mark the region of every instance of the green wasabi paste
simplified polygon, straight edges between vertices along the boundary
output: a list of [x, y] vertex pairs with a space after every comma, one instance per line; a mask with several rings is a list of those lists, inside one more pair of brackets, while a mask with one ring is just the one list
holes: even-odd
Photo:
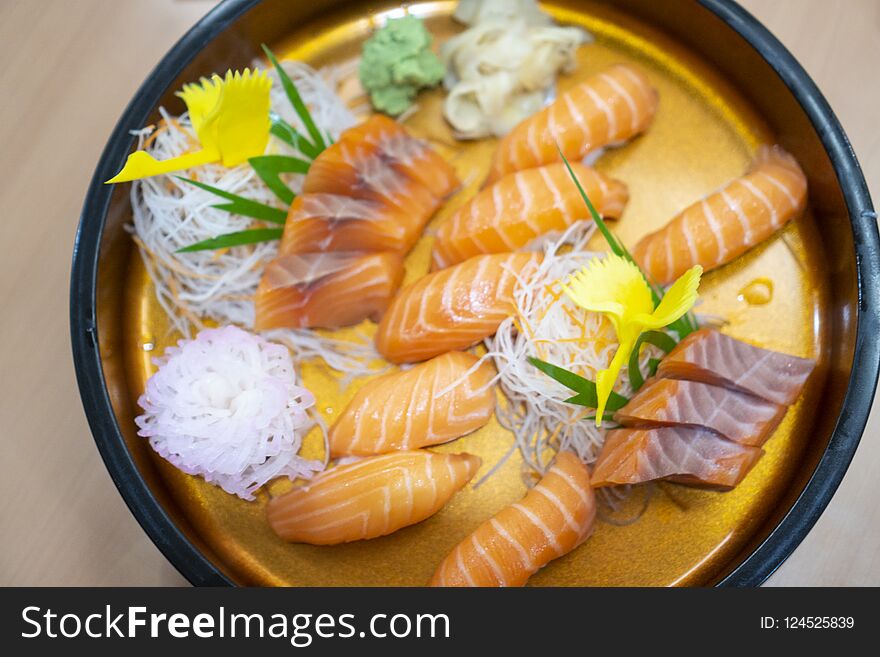
[[391, 19], [364, 43], [359, 75], [361, 82], [370, 95], [372, 105], [377, 110], [395, 117], [405, 111], [413, 102], [419, 90], [423, 88], [436, 86], [444, 76], [444, 66], [430, 49], [432, 39], [422, 20], [412, 16], [405, 16], [397, 19]]

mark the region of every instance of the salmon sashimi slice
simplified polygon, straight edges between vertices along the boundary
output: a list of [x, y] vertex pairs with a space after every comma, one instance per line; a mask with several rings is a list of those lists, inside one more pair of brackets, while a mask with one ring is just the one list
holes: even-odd
[[404, 272], [402, 255], [390, 252], [376, 253], [329, 252], [325, 253], [297, 254], [278, 257], [266, 266], [255, 296], [255, 330], [277, 328], [337, 328], [355, 324], [367, 318], [378, 321], [402, 281]]
[[[439, 206], [444, 196], [457, 186], [454, 170], [424, 142], [410, 137], [401, 126], [391, 121], [396, 126], [391, 133], [387, 125], [390, 119], [376, 115], [362, 124], [343, 133], [338, 141], [322, 152], [312, 163], [303, 184], [303, 194], [328, 193], [381, 202], [397, 207], [423, 224]], [[435, 179], [440, 182], [424, 183]]]
[[496, 371], [489, 362], [481, 362], [476, 356], [461, 352], [449, 352], [407, 370], [383, 375], [367, 383], [356, 394], [328, 433], [331, 457], [354, 455], [364, 456], [397, 450], [413, 449], [444, 443], [469, 433], [485, 425], [493, 415], [495, 407], [495, 391], [491, 383]]
[[469, 587], [523, 586], [531, 575], [554, 559], [566, 554], [581, 544], [591, 533], [596, 513], [596, 505], [587, 468], [572, 452], [559, 452], [554, 464], [535, 487], [531, 489], [521, 501], [504, 508], [456, 546], [440, 565], [430, 582], [430, 586]]
[[725, 440], [708, 429], [679, 426], [647, 429], [617, 429], [609, 431], [593, 469], [592, 484], [596, 487], [624, 484], [637, 484], [660, 479], [686, 484], [726, 489], [732, 488], [738, 485], [763, 454], [762, 449]]
[[389, 166], [378, 150], [365, 142], [352, 143], [348, 140], [341, 140], [324, 150], [313, 162], [303, 184], [303, 194], [324, 193], [383, 203], [397, 208], [406, 214], [414, 217], [414, 221], [425, 223], [439, 206], [441, 200], [432, 194], [430, 190], [416, 180]]
[[[432, 265], [435, 270], [444, 268], [480, 254], [516, 251], [527, 245], [536, 238], [552, 231], [562, 231], [578, 220], [589, 219], [590, 215], [576, 186], [564, 164], [555, 163], [544, 166], [508, 174], [489, 187], [483, 189], [440, 225], [433, 248]], [[628, 199], [628, 190], [624, 183], [607, 177], [580, 163], [572, 163], [572, 169], [598, 212], [606, 218], [619, 218]]]
[[493, 183], [508, 173], [561, 161], [560, 152], [570, 161], [580, 160], [588, 154], [605, 146], [618, 144], [631, 138], [647, 129], [656, 113], [659, 96], [642, 72], [630, 65], [616, 64], [559, 95], [555, 101], [539, 112], [520, 123], [501, 140], [494, 154], [486, 184]]
[[335, 194], [316, 193], [301, 195], [296, 198], [290, 208], [278, 254], [283, 255], [329, 251], [393, 251], [407, 253], [421, 235], [426, 215], [407, 215], [397, 207], [380, 202], [353, 198]]
[[633, 251], [633, 256], [650, 277], [662, 285], [671, 283], [691, 267], [698, 264], [708, 271], [730, 262], [770, 236], [803, 211], [807, 195], [807, 180], [796, 160], [781, 148], [764, 146], [759, 151], [748, 172], [723, 188], [686, 208], [661, 229], [642, 238]]
[[346, 138], [355, 141], [361, 140], [377, 148], [383, 158], [389, 165], [421, 183], [438, 199], [445, 198], [458, 188], [460, 183], [453, 166], [429, 146], [426, 141], [412, 137], [400, 123], [382, 114], [375, 114], [361, 124], [346, 131]]
[[815, 366], [815, 361], [757, 347], [738, 340], [712, 329], [702, 329], [687, 336], [661, 361], [657, 372], [658, 376], [698, 381], [729, 388], [750, 394], [778, 405], [788, 406], [796, 401]]
[[465, 349], [494, 333], [502, 321], [515, 311], [513, 295], [517, 276], [527, 276], [532, 267], [540, 263], [541, 255], [533, 253], [511, 253], [476, 256], [454, 266], [425, 276], [402, 289], [392, 301], [376, 332], [375, 343], [379, 352], [385, 359], [395, 363], [420, 361], [453, 350]]
[[268, 521], [273, 531], [286, 541], [322, 545], [330, 545], [383, 536], [426, 519], [441, 509], [475, 474], [481, 463], [481, 458], [468, 454], [439, 454], [424, 450], [414, 450], [371, 457], [325, 471], [306, 484], [270, 501], [267, 507]]
[[766, 442], [785, 415], [787, 407], [764, 400], [745, 393], [704, 383], [661, 378], [647, 382], [629, 402], [614, 415], [615, 421], [624, 426], [642, 428], [681, 425], [707, 428], [727, 439], [744, 445], [760, 447]]

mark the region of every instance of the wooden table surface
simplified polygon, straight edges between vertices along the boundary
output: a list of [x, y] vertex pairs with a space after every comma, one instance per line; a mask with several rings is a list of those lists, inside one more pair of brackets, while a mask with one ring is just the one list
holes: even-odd
[[[214, 4], [213, 0], [0, 0], [0, 218], [0, 433], [0, 585], [180, 585], [186, 583], [144, 534], [116, 491], [91, 439], [76, 388], [68, 336], [68, 282], [72, 242], [84, 193], [99, 154], [119, 114], [147, 73], [178, 37]], [[853, 143], [876, 199], [880, 199], [880, 132], [875, 128], [880, 111], [880, 85], [876, 84], [880, 55], [880, 3], [875, 0], [746, 0], [743, 4], [789, 47], [825, 93]], [[853, 463], [832, 502], [806, 540], [770, 580], [769, 585], [880, 585], [880, 413], [874, 413]]]

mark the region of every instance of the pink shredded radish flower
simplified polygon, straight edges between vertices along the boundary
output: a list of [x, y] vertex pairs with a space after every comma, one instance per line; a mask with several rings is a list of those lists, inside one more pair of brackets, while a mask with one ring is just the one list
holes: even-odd
[[148, 438], [155, 451], [185, 473], [199, 475], [227, 492], [252, 501], [255, 491], [275, 477], [308, 478], [324, 467], [320, 461], [307, 460], [298, 456], [303, 436], [314, 424], [306, 411], [316, 403], [312, 393], [297, 384], [292, 359], [286, 348], [233, 326], [203, 330], [192, 340], [181, 340], [153, 362], [160, 368], [147, 382], [146, 391], [137, 401], [146, 413], [136, 418], [140, 436]]

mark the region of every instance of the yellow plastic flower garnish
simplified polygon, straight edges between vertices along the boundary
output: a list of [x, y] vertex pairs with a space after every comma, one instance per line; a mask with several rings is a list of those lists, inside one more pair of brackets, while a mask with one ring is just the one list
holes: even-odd
[[252, 157], [262, 155], [268, 142], [270, 125], [269, 113], [271, 80], [265, 71], [255, 72], [246, 69], [242, 72], [227, 71], [225, 79], [215, 74], [210, 81], [203, 77], [198, 84], [186, 84], [178, 94], [186, 104], [192, 125], [202, 149], [160, 162], [145, 151], [136, 151], [129, 156], [123, 169], [106, 183], [119, 183], [185, 169], [209, 163], [219, 162], [228, 167], [237, 166]]
[[603, 259], [595, 259], [573, 275], [562, 286], [565, 293], [577, 305], [591, 311], [603, 313], [612, 323], [618, 338], [619, 346], [608, 368], [597, 373], [596, 385], [598, 401], [595, 425], [600, 426], [607, 402], [622, 367], [629, 359], [636, 342], [643, 331], [660, 329], [676, 321], [690, 310], [696, 301], [702, 269], [698, 264], [686, 272], [668, 289], [658, 306], [654, 308], [652, 293], [637, 265], [620, 256], [610, 254]]

